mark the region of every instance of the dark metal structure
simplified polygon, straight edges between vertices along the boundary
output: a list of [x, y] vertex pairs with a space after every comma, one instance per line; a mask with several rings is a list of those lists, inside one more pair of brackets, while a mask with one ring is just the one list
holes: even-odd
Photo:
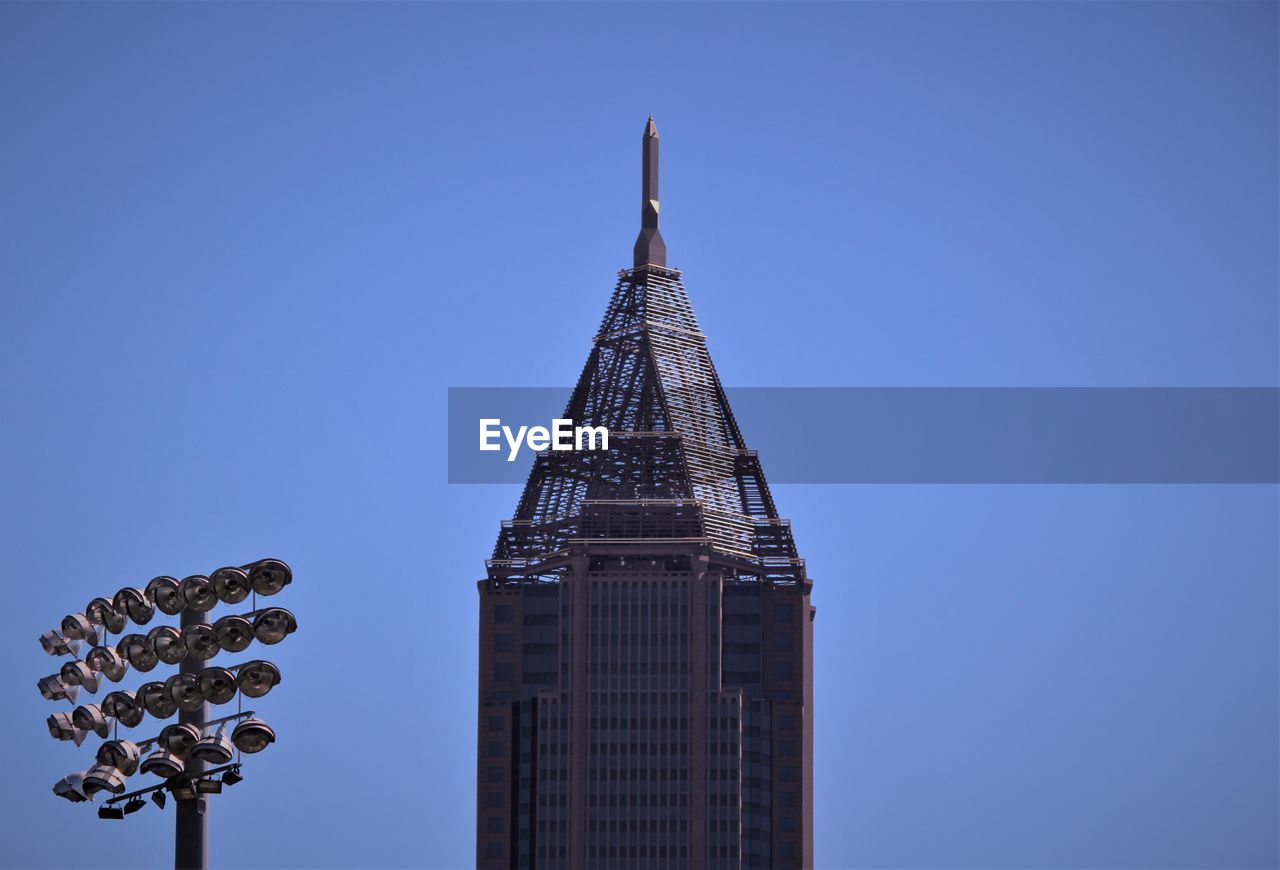
[[678, 271], [669, 267], [658, 225], [657, 130], [650, 117], [643, 138], [642, 226], [632, 269], [621, 272], [592, 349], [563, 416], [578, 424], [608, 427], [609, 450], [539, 453], [513, 518], [503, 523], [481, 590], [477, 865], [486, 868], [670, 867], [675, 868], [803, 867], [812, 866], [812, 584], [796, 551], [788, 521], [779, 517], [755, 452], [746, 447], [720, 383]]

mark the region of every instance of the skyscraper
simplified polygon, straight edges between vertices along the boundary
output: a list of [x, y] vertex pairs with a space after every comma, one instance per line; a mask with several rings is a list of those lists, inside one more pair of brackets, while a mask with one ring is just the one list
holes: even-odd
[[610, 430], [608, 451], [549, 451], [538, 455], [512, 520], [504, 521], [480, 591], [477, 865], [486, 868], [670, 867], [675, 868], [799, 867], [812, 865], [812, 589], [786, 520], [779, 518], [755, 452], [744, 444], [677, 270], [668, 267], [658, 223], [658, 133], [651, 117], [643, 135], [642, 221], [632, 267], [621, 273], [564, 418]]

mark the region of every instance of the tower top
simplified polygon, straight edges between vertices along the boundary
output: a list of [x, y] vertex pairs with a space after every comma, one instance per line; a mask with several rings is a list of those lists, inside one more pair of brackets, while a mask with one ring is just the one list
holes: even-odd
[[659, 140], [657, 128], [652, 115], [650, 114], [642, 137], [642, 222], [640, 232], [634, 247], [634, 267], [639, 268], [649, 265], [666, 267], [666, 247], [658, 228], [659, 210], [658, 176], [659, 160]]

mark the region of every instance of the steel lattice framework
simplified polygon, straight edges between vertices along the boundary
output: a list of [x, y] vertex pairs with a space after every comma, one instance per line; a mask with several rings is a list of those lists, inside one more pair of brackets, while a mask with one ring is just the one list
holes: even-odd
[[621, 272], [582, 373], [563, 415], [579, 425], [605, 426], [610, 434], [608, 451], [542, 451], [537, 457], [513, 519], [504, 523], [488, 568], [493, 582], [522, 582], [558, 579], [573, 552], [588, 544], [671, 544], [704, 549], [736, 579], [808, 587], [803, 560], [797, 555], [788, 520], [779, 518], [756, 453], [746, 446], [724, 392], [678, 270], [647, 264]]

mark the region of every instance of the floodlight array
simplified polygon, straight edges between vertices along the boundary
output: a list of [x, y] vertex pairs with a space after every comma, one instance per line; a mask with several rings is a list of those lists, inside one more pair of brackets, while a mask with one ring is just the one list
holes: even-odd
[[[249, 710], [199, 723], [185, 721], [164, 725], [156, 736], [140, 741], [120, 738], [119, 727], [136, 728], [148, 717], [162, 720], [245, 697], [261, 698], [282, 680], [278, 666], [262, 658], [229, 665], [210, 665], [195, 673], [183, 671], [127, 689], [107, 685], [121, 682], [131, 669], [147, 674], [161, 665], [180, 665], [187, 656], [206, 662], [222, 652], [242, 653], [255, 641], [266, 646], [278, 643], [298, 628], [295, 616], [283, 607], [256, 607], [256, 597], [275, 595], [292, 582], [292, 572], [284, 562], [268, 558], [240, 567], [224, 567], [205, 575], [156, 577], [143, 587], [125, 587], [110, 598], [93, 598], [82, 612], [67, 615], [57, 627], [39, 636], [42, 647], [49, 655], [71, 657], [56, 671], [36, 683], [45, 700], [70, 702], [72, 709], [51, 714], [46, 723], [52, 737], [81, 745], [91, 733], [103, 738], [91, 766], [61, 778], [53, 787], [54, 794], [73, 802], [93, 802], [99, 794], [110, 796], [98, 811], [101, 818], [121, 819], [146, 805], [143, 795], [163, 809], [166, 792], [179, 802], [218, 791], [243, 780], [238, 755], [260, 752], [276, 740], [274, 730]], [[252, 610], [180, 627], [159, 624], [144, 632], [125, 633], [129, 624], [146, 627], [157, 614], [207, 613], [219, 604], [236, 605], [250, 599]], [[160, 776], [164, 782], [125, 795], [127, 780], [138, 773]], [[102, 699], [86, 699], [102, 688], [107, 689]], [[188, 761], [202, 762], [188, 772]], [[113, 645], [107, 636], [122, 635]]]

